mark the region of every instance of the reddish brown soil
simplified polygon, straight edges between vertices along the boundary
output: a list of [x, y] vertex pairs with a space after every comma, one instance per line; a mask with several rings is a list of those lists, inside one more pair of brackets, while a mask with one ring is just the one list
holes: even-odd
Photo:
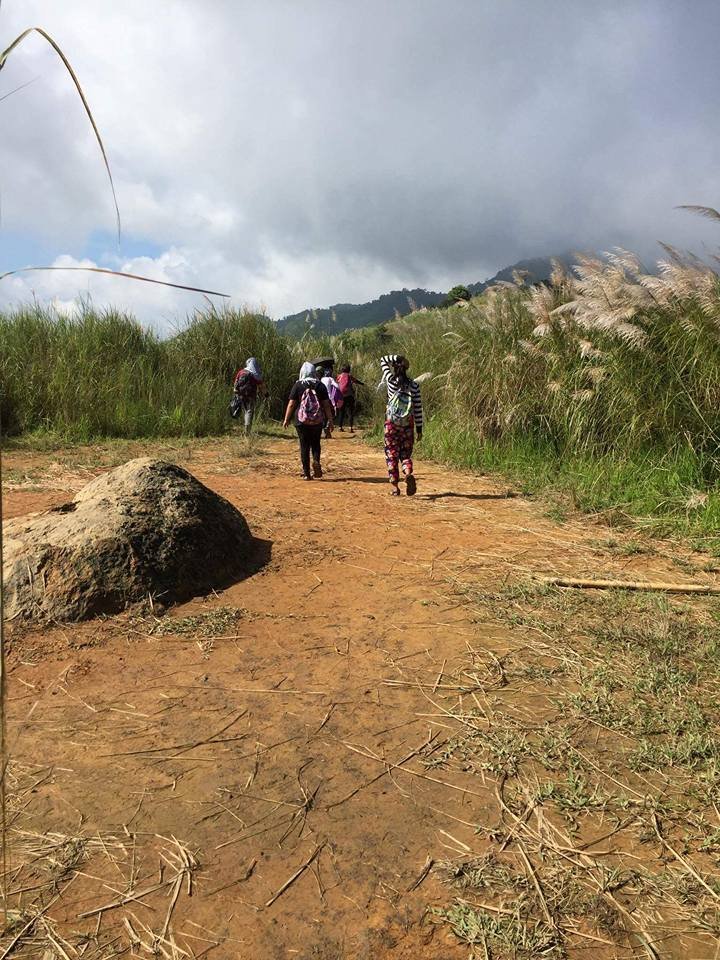
[[[425, 864], [483, 848], [471, 824], [497, 822], [493, 785], [407, 760], [400, 771], [367, 754], [398, 763], [435, 733], [441, 741], [450, 731], [427, 691], [442, 687], [441, 669], [473, 646], [502, 649], [508, 628], [475, 621], [475, 614], [451, 588], [453, 576], [494, 584], [545, 571], [604, 576], [667, 576], [672, 566], [663, 558], [609, 558], [592, 545], [609, 532], [583, 524], [556, 524], [543, 517], [541, 504], [506, 496], [507, 486], [494, 479], [448, 472], [438, 465], [419, 464], [417, 497], [390, 499], [381, 454], [340, 433], [326, 448], [326, 477], [322, 482], [302, 483], [293, 441], [267, 440], [253, 458], [235, 456], [242, 448], [221, 442], [183, 449], [184, 463], [197, 477], [242, 509], [267, 560], [261, 572], [223, 592], [171, 611], [179, 617], [228, 606], [243, 608], [247, 615], [222, 638], [150, 635], [151, 619], [122, 618], [27, 631], [10, 624], [10, 733], [15, 816], [9, 867], [20, 868], [35, 833], [100, 838], [84, 862], [52, 875], [59, 898], [47, 912], [69, 942], [96, 930], [97, 917], [78, 919], [79, 914], [120, 899], [130, 886], [141, 892], [162, 877], [161, 856], [178, 839], [200, 862], [191, 890], [180, 888], [168, 928], [186, 955], [219, 958], [404, 958], [466, 958], [468, 948], [428, 918], [428, 910], [448, 902], [451, 894], [433, 870], [411, 891]], [[88, 450], [84, 467], [51, 472], [52, 455], [8, 454], [5, 464], [16, 479], [6, 494], [6, 515], [21, 514], [62, 501], [97, 469]], [[172, 885], [105, 913], [89, 957], [111, 956], [130, 941], [122, 918], [162, 931]], [[10, 888], [48, 881], [48, 874], [22, 868]], [[316, 859], [270, 907], [264, 906], [320, 846]], [[48, 903], [48, 889], [24, 893], [25, 904]], [[32, 468], [36, 490], [21, 487], [25, 468]], [[585, 942], [577, 956], [602, 956]], [[47, 466], [50, 490], [36, 474]], [[31, 956], [30, 943], [15, 954]]]

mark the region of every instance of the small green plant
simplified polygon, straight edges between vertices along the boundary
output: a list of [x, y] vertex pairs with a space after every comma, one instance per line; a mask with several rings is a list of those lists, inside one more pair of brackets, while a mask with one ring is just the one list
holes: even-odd
[[450, 925], [453, 932], [459, 939], [474, 947], [484, 947], [485, 955], [512, 960], [533, 960], [541, 956], [550, 960], [560, 960], [567, 954], [558, 939], [557, 932], [550, 924], [539, 920], [527, 919], [511, 911], [498, 915], [459, 900], [448, 909], [437, 911], [436, 916]]

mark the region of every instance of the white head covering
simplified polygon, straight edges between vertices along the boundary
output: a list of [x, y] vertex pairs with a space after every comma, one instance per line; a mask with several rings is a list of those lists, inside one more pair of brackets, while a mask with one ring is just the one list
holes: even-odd
[[299, 380], [304, 380], [309, 379], [314, 380], [318, 380], [315, 365], [306, 361], [301, 365], [299, 376]]
[[259, 363], [257, 359], [253, 357], [251, 357], [246, 360], [245, 369], [248, 371], [258, 380], [262, 380], [262, 371]]

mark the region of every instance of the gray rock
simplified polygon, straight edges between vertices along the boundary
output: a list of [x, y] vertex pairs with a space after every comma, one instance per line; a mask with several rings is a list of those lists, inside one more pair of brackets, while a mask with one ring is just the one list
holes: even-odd
[[103, 613], [113, 613], [150, 595], [166, 604], [189, 599], [240, 579], [253, 565], [253, 539], [245, 519], [237, 509], [176, 464], [140, 457], [94, 479], [70, 502], [43, 512], [13, 519], [4, 524], [4, 547], [5, 617], [9, 619], [76, 621]]

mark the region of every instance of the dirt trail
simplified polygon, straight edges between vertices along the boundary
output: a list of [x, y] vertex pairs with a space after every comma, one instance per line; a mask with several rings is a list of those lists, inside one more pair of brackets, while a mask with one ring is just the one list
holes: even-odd
[[[494, 780], [421, 764], [452, 734], [440, 698], [466, 696], [447, 679], [450, 668], [472, 648], [499, 653], [513, 641], [507, 624], [485, 622], [453, 588], [454, 577], [499, 586], [536, 572], [667, 577], [671, 561], [658, 557], [611, 557], [596, 548], [607, 531], [585, 524], [557, 524], [543, 517], [541, 505], [508, 495], [503, 483], [421, 462], [417, 497], [390, 499], [380, 454], [341, 434], [325, 447], [326, 477], [322, 482], [300, 482], [294, 441], [266, 439], [256, 457], [235, 459], [233, 443], [200, 444], [183, 465], [242, 510], [268, 559], [262, 572], [217, 595], [172, 610], [173, 618], [220, 612], [228, 624], [215, 639], [202, 631], [159, 636], [153, 618], [126, 617], [24, 633], [11, 625], [10, 733], [16, 744], [11, 772], [16, 801], [11, 865], [19, 866], [47, 832], [86, 839], [83, 848], [57, 847], [55, 874], [19, 872], [11, 888], [45, 884], [61, 896], [47, 912], [59, 937], [98, 933], [85, 956], [112, 957], [114, 947], [154, 930], [169, 957], [171, 936], [187, 956], [222, 958], [449, 958], [468, 955], [446, 928], [420, 921], [428, 908], [448, 902], [448, 890], [427, 864], [485, 848], [473, 825], [498, 823]], [[5, 461], [15, 477], [32, 468], [39, 490], [12, 484], [6, 499], [9, 515], [59, 502], [97, 469], [90, 462], [72, 473], [38, 477], [53, 457], [10, 453]], [[178, 874], [176, 840], [195, 856], [199, 866]], [[136, 900], [82, 920], [77, 915], [121, 900], [131, 886]], [[527, 712], [542, 716], [542, 702], [527, 699]], [[235, 623], [225, 608], [245, 611]], [[283, 893], [283, 885], [307, 864]]]

